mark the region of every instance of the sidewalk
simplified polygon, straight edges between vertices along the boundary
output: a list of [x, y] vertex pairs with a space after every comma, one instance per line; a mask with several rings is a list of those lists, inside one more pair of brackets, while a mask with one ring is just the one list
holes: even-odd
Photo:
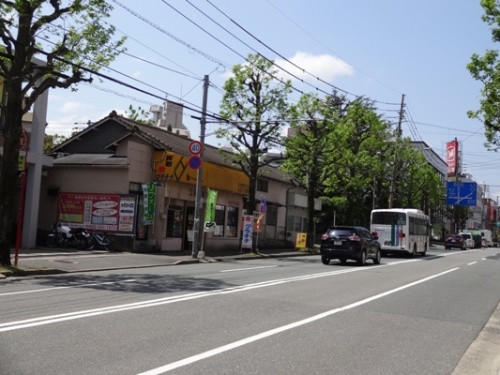
[[[213, 254], [208, 254], [203, 258], [193, 258], [191, 254], [183, 253], [172, 253], [166, 252], [150, 253], [111, 252], [103, 250], [89, 250], [35, 248], [37, 249], [19, 249], [18, 264], [19, 270], [15, 271], [15, 276], [39, 275], [97, 271], [133, 268], [139, 268], [199, 263], [216, 262], [233, 259], [250, 259], [270, 257], [282, 257], [316, 255], [311, 253], [290, 249], [282, 249], [262, 250], [259, 254], [234, 252], [221, 252]], [[0, 275], [0, 279], [14, 275], [12, 271], [2, 271]], [[12, 252], [12, 262], [14, 265], [14, 252]]]

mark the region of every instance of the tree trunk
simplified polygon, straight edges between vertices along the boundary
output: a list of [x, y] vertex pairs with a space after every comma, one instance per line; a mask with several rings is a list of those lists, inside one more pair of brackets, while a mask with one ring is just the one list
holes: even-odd
[[308, 192], [307, 196], [308, 202], [307, 208], [308, 212], [307, 217], [308, 217], [307, 230], [307, 236], [306, 245], [308, 249], [313, 249], [315, 241], [315, 212], [314, 201], [316, 193], [317, 187], [317, 174], [314, 169], [309, 178], [308, 187]]
[[3, 133], [4, 141], [4, 148], [0, 166], [0, 265], [11, 266], [10, 254], [12, 242], [12, 230], [15, 219], [16, 185], [18, 178], [18, 168], [19, 144], [22, 131], [22, 102], [22, 97], [18, 98], [11, 90], [6, 90], [8, 100], [5, 112]]

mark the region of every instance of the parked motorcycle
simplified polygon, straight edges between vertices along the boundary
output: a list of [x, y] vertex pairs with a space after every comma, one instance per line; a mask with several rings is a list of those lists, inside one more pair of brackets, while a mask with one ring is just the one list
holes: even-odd
[[89, 234], [82, 228], [73, 229], [68, 226], [64, 225], [60, 222], [54, 224], [51, 232], [47, 235], [46, 245], [51, 248], [60, 247], [64, 248], [70, 246], [74, 246], [80, 250], [84, 250], [88, 248], [89, 242]]

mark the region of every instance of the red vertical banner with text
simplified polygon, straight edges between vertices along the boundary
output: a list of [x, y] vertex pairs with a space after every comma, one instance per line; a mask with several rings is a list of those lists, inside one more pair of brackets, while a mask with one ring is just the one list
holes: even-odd
[[458, 142], [456, 139], [450, 142], [447, 142], [446, 147], [446, 155], [447, 171], [447, 175], [448, 177], [452, 177], [457, 176], [458, 172], [459, 155], [458, 154]]

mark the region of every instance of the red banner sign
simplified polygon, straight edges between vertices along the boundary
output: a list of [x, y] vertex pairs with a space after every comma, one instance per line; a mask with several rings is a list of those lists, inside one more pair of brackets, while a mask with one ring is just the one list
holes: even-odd
[[58, 208], [59, 218], [63, 224], [70, 226], [72, 228], [83, 228], [91, 230], [129, 234], [135, 234], [135, 225], [137, 206], [137, 196], [133, 194], [108, 194], [74, 193], [59, 193], [59, 203]]
[[458, 153], [458, 142], [459, 141], [456, 140], [449, 142], [446, 145], [446, 156], [447, 170], [447, 174], [449, 177], [457, 175], [458, 159], [459, 158]]

